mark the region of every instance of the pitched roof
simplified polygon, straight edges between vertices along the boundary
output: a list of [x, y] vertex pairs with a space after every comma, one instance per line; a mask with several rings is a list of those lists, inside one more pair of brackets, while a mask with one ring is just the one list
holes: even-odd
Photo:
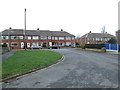
[[[33, 35], [46, 36], [74, 36], [74, 35], [64, 31], [57, 31], [43, 30], [26, 30], [26, 34], [27, 35]], [[2, 30], [2, 35], [24, 35], [25, 31], [25, 30], [21, 29], [7, 29], [3, 31]]]
[[87, 38], [85, 37], [90, 38], [109, 38], [116, 37], [112, 35], [107, 33], [88, 33], [84, 35], [80, 38]]
[[115, 31], [118, 33], [120, 33], [120, 30], [117, 30], [119, 31]]

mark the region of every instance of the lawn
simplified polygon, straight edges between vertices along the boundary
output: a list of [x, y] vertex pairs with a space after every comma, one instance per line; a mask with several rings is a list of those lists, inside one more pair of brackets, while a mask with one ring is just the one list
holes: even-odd
[[30, 70], [44, 66], [47, 66], [55, 62], [61, 58], [63, 56], [59, 53], [48, 50], [22, 50], [20, 51], [16, 51], [13, 56], [12, 56], [8, 58], [2, 62], [2, 78], [3, 78], [13, 75], [22, 73]]

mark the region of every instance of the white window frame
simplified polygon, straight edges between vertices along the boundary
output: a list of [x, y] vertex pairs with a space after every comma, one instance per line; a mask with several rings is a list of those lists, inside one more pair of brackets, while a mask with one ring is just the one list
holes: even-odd
[[[18, 42], [13, 42], [11, 42], [11, 46], [17, 47], [18, 46]], [[17, 43], [17, 45], [13, 45], [13, 44], [14, 43], [14, 44]]]
[[27, 40], [31, 40], [31, 36], [26, 37], [29, 39]]
[[33, 40], [38, 40], [39, 38], [39, 36], [33, 36], [33, 38], [32, 36]]
[[71, 40], [71, 37], [67, 36], [66, 39], [67, 40]]
[[48, 39], [51, 39], [51, 36], [48, 36]]
[[[1, 36], [1, 39], [8, 39], [10, 38], [7, 36]], [[4, 38], [4, 37], [5, 37], [6, 38]]]
[[57, 40], [58, 40], [58, 39], [57, 35], [54, 39]]
[[23, 39], [23, 36], [19, 36], [19, 39]]
[[52, 38], [53, 41], [55, 39], [53, 35]]
[[64, 37], [59, 37], [59, 40], [64, 40]]
[[73, 43], [70, 42], [66, 42], [66, 46], [69, 46]]
[[[59, 45], [62, 46], [66, 45], [65, 44], [64, 42], [60, 42]], [[61, 44], [62, 44], [63, 45], [61, 45]]]
[[[18, 39], [18, 36], [11, 36], [11, 39]], [[14, 38], [15, 37], [17, 38]]]
[[75, 37], [72, 37], [72, 40], [75, 40]]
[[[33, 41], [32, 46], [35, 47], [39, 46], [39, 42], [34, 42]], [[35, 44], [36, 44], [36, 45], [35, 46]]]
[[41, 36], [42, 41], [43, 40], [47, 39], [47, 36]]

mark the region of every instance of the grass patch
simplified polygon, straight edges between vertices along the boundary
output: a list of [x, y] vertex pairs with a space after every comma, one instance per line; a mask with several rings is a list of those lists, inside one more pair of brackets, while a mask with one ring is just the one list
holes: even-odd
[[21, 51], [16, 51], [13, 56], [10, 57], [2, 62], [2, 78], [3, 78], [13, 75], [22, 73], [36, 68], [44, 66], [47, 66], [55, 62], [61, 58], [63, 56], [59, 53], [48, 50], [23, 50]]

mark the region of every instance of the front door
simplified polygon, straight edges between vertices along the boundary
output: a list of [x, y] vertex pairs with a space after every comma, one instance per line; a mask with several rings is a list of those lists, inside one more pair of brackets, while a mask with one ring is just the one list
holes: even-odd
[[30, 43], [27, 43], [27, 48], [31, 47], [30, 46]]
[[24, 48], [24, 42], [21, 42], [21, 48]]

